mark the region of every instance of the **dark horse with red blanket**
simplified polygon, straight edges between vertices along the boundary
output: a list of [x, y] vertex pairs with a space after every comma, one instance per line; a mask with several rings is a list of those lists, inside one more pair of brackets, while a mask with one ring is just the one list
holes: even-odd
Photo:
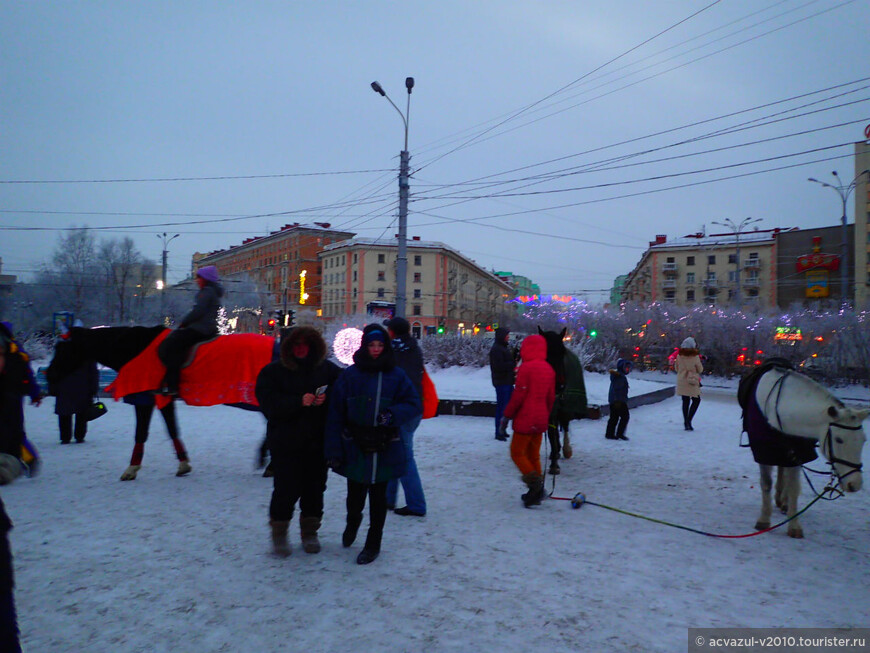
[[[135, 445], [129, 466], [121, 476], [121, 480], [134, 480], [140, 469], [154, 407], [160, 409], [179, 461], [177, 476], [184, 476], [192, 470], [189, 458], [179, 434], [172, 397], [155, 394], [155, 389], [159, 388], [165, 370], [157, 357], [157, 347], [171, 331], [163, 326], [136, 327], [72, 328], [56, 348], [54, 357], [47, 371], [50, 378], [61, 379], [89, 359], [118, 371], [118, 377], [108, 389], [116, 400], [121, 399], [135, 407], [136, 415]], [[274, 357], [275, 340], [271, 337], [252, 334], [239, 334], [219, 337], [196, 346], [182, 372], [179, 397], [188, 404], [203, 406], [225, 404], [257, 410], [258, 406], [254, 392], [257, 373]]]

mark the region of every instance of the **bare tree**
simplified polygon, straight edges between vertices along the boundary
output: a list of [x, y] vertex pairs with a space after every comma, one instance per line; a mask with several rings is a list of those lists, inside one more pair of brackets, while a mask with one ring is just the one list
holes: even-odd
[[44, 269], [41, 281], [45, 283], [53, 283], [58, 301], [58, 305], [70, 310], [77, 316], [93, 312], [103, 292], [99, 282], [95, 240], [87, 227], [74, 229], [59, 237], [58, 244], [52, 256], [52, 266]]
[[105, 278], [107, 288], [110, 292], [106, 293], [107, 300], [112, 297], [115, 301], [107, 302], [107, 315], [111, 321], [117, 316], [117, 321], [123, 323], [129, 318], [129, 304], [138, 284], [136, 276], [142, 276], [143, 258], [140, 252], [136, 248], [131, 238], [127, 237], [119, 240], [103, 241], [99, 247], [98, 259]]

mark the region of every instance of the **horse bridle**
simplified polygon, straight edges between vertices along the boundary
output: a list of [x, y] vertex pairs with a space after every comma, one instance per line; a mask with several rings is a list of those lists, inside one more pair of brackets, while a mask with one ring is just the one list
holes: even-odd
[[[856, 431], [861, 429], [863, 425], [854, 426], [850, 426], [837, 423], [829, 423], [827, 433], [822, 448], [829, 463], [833, 468], [839, 482], [842, 484], [843, 480], [853, 473], [860, 473], [863, 467], [863, 463], [856, 463], [837, 457], [834, 453], [832, 427], [836, 427], [848, 430]], [[835, 463], [851, 468], [847, 473], [841, 476], [834, 467]], [[824, 451], [827, 446], [827, 452]]]
[[[834, 452], [833, 447], [833, 440], [832, 427], [837, 427], [846, 430], [856, 431], [861, 429], [863, 425], [854, 426], [850, 426], [834, 422], [830, 422], [827, 431], [824, 441], [822, 443], [822, 450], [830, 466], [839, 483], [842, 484], [844, 479], [854, 473], [860, 473], [863, 467], [863, 463], [856, 463], [837, 457]], [[791, 374], [791, 370], [782, 370], [784, 375], [774, 382], [774, 386], [771, 390], [765, 403], [769, 400], [771, 394], [775, 391], [777, 392], [774, 409], [777, 420], [777, 425], [782, 433], [782, 425], [778, 410], [780, 398], [785, 379]], [[851, 468], [847, 473], [841, 476], [835, 468], [834, 464], [839, 464]]]

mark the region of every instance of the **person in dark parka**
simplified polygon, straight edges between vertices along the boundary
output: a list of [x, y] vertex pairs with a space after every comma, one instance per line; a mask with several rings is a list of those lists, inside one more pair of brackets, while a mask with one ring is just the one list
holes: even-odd
[[199, 290], [196, 295], [194, 306], [182, 319], [178, 328], [168, 335], [158, 347], [158, 356], [167, 368], [161, 392], [168, 395], [177, 395], [181, 368], [189, 350], [194, 345], [218, 336], [217, 320], [224, 291], [219, 282], [219, 275], [215, 266], [204, 266], [197, 271], [196, 280]]
[[610, 386], [608, 395], [609, 409], [610, 414], [606, 428], [606, 439], [629, 440], [625, 433], [629, 420], [628, 394], [629, 386], [627, 376], [632, 368], [632, 363], [624, 359], [619, 359], [616, 364], [616, 368], [610, 370]]
[[14, 599], [14, 579], [13, 562], [8, 534], [12, 527], [12, 523], [6, 512], [1, 498], [0, 501], [0, 650], [4, 653], [21, 653], [16, 610]]
[[500, 427], [505, 408], [510, 400], [515, 380], [515, 369], [516, 363], [515, 356], [508, 345], [509, 330], [503, 326], [495, 329], [495, 340], [489, 353], [492, 383], [496, 392], [495, 431], [495, 440], [506, 441], [509, 437], [500, 431]]
[[347, 479], [347, 524], [341, 540], [345, 547], [351, 546], [356, 539], [367, 495], [369, 499], [370, 523], [365, 545], [357, 558], [357, 564], [369, 564], [378, 557], [387, 510], [386, 492], [388, 480], [402, 476], [406, 468], [405, 449], [399, 434], [399, 427], [422, 413], [421, 398], [405, 372], [396, 366], [386, 330], [380, 324], [370, 324], [364, 328], [360, 347], [353, 356], [354, 364], [344, 370], [333, 387], [327, 422], [325, 452], [329, 467]]
[[[395, 514], [402, 516], [425, 516], [427, 510], [424, 492], [413, 450], [414, 435], [422, 420], [422, 413], [399, 427], [400, 435], [406, 451], [406, 471], [400, 478], [389, 481], [387, 488], [387, 497], [388, 507], [395, 507], [400, 482], [405, 496], [406, 505], [395, 509]], [[422, 402], [422, 389], [424, 366], [422, 353], [416, 339], [411, 334], [410, 323], [403, 317], [394, 317], [386, 323], [391, 340], [390, 344], [397, 364], [409, 377]]]
[[[50, 394], [55, 396], [55, 413], [58, 417], [60, 440], [62, 444], [69, 444], [74, 437], [77, 443], [84, 442], [88, 426], [87, 413], [99, 389], [99, 375], [96, 362], [92, 360], [87, 360], [69, 374], [60, 379], [49, 379]], [[57, 343], [57, 348], [72, 346], [70, 342], [61, 342]]]
[[327, 346], [320, 333], [312, 327], [298, 327], [281, 342], [279, 359], [265, 366], [258, 375], [255, 391], [260, 407], [267, 420], [267, 441], [272, 460], [273, 488], [269, 511], [273, 550], [277, 555], [288, 556], [291, 550], [286, 537], [297, 500], [300, 507], [300, 528], [304, 551], [316, 554], [320, 549], [317, 533], [321, 523], [328, 470], [324, 455], [324, 435], [330, 390], [341, 372], [339, 367], [327, 359]]

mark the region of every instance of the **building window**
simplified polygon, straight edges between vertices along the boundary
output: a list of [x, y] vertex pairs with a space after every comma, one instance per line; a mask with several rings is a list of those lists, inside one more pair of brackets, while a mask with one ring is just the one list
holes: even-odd
[[666, 290], [665, 293], [665, 299], [668, 300], [674, 300], [675, 296], [675, 291], [673, 290]]
[[729, 254], [728, 259], [728, 263], [731, 264], [736, 264], [737, 262], [737, 254]]
[[415, 255], [414, 258], [414, 265], [417, 266], [421, 266], [422, 264], [422, 256], [420, 255]]
[[414, 305], [413, 306], [413, 315], [418, 316], [422, 315], [421, 306], [416, 304]]
[[414, 275], [414, 283], [420, 283], [421, 281], [421, 273], [417, 272], [415, 272]]
[[385, 296], [385, 292], [384, 288], [381, 287], [377, 289], [377, 297], [382, 298]]
[[710, 271], [707, 273], [707, 277], [706, 277], [708, 281], [716, 281], [717, 277], [716, 276], [716, 272], [714, 271]]
[[711, 265], [715, 265], [716, 261], [716, 256], [714, 255], [708, 255], [708, 264]]
[[675, 257], [667, 257], [666, 260], [667, 263], [674, 263], [675, 261]]
[[377, 280], [380, 281], [384, 281], [385, 279], [385, 271], [381, 270], [379, 270], [377, 274]]
[[735, 271], [729, 271], [728, 274], [728, 278], [729, 282], [736, 282], [738, 278], [738, 273]]
[[359, 254], [355, 253], [353, 255], [353, 262], [355, 265], [358, 261], [358, 255]]
[[[749, 259], [753, 259], [757, 260], [759, 257], [759, 256], [758, 252], [753, 252], [749, 254]], [[870, 234], [868, 234], [868, 238], [870, 238]]]
[[385, 254], [381, 254], [383, 253], [379, 254], [378, 255], [378, 263], [381, 264], [385, 263]]
[[748, 294], [751, 297], [758, 297], [759, 293], [758, 294], [758, 289], [752, 288], [754, 289], [749, 289]]
[[686, 294], [686, 298], [687, 302], [693, 302], [695, 299], [695, 293], [694, 289], [687, 289]]
[[693, 256], [688, 256], [687, 259], [687, 266], [694, 266], [695, 264], [695, 257]]
[[355, 271], [354, 269], [352, 277], [353, 278], [353, 282], [357, 282], [358, 278], [356, 269]]
[[686, 276], [686, 283], [689, 284], [694, 284], [695, 282], [695, 273], [687, 273]]
[[422, 298], [421, 297], [421, 290], [419, 289], [414, 289], [413, 294], [413, 298], [418, 299]]

